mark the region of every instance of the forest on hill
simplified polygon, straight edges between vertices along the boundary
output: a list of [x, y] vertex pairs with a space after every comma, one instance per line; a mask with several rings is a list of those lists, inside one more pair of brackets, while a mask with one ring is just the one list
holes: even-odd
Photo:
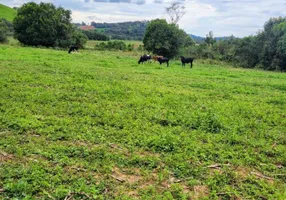
[[147, 25], [150, 22], [146, 21], [135, 21], [134, 22], [130, 22], [110, 23], [101, 23], [91, 22], [91, 25], [95, 27], [99, 31], [107, 35], [112, 39], [127, 40], [140, 40], [142, 41], [144, 36]]

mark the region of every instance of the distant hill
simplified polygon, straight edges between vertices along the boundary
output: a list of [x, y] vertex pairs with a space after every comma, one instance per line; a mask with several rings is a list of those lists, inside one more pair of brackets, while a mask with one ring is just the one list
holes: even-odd
[[[206, 38], [205, 37], [197, 36], [192, 34], [188, 34], [198, 43], [203, 43], [204, 42]], [[230, 40], [228, 39], [233, 38], [233, 36], [226, 36], [222, 37], [214, 37], [216, 41], [225, 40]]]
[[198, 43], [203, 43], [205, 40], [205, 38], [200, 36], [192, 35], [194, 34], [189, 34], [191, 38], [192, 38]]
[[2, 4], [0, 4], [0, 18], [3, 18], [7, 20], [8, 21], [12, 21], [16, 15], [17, 11], [9, 7]]

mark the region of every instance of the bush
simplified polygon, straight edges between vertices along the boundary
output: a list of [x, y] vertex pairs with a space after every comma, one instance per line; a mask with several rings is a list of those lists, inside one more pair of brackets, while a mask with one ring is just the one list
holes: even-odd
[[14, 28], [13, 29], [13, 24], [5, 19], [6, 18], [2, 18], [1, 20], [0, 18], [0, 22], [4, 23], [4, 25], [5, 23], [8, 29], [7, 35], [9, 36], [13, 36]]
[[71, 43], [79, 47], [80, 48], [84, 48], [84, 44], [86, 44], [86, 43], [88, 39], [88, 38], [81, 30], [75, 29], [72, 36], [72, 40], [71, 38], [72, 42]]
[[8, 27], [4, 21], [0, 20], [0, 43], [5, 43], [9, 40], [7, 40], [7, 36], [9, 32], [9, 28]]
[[[95, 49], [98, 50], [117, 50], [126, 51], [127, 49], [127, 45], [122, 41], [109, 41], [106, 43], [107, 42], [102, 42], [95, 46]], [[131, 47], [133, 46], [129, 46], [128, 49], [128, 50], [133, 48]]]

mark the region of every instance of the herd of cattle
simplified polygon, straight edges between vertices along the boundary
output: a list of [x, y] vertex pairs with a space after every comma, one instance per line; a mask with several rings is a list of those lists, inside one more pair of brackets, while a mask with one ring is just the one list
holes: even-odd
[[[146, 54], [142, 56], [141, 56], [138, 62], [138, 64], [142, 63], [143, 64], [145, 62], [151, 62], [152, 58], [154, 62], [158, 61], [160, 64], [161, 65], [162, 63], [166, 63], [168, 68], [169, 64], [169, 59], [162, 56], [153, 56], [153, 57], [150, 55], [146, 55]], [[184, 56], [180, 56], [181, 61], [182, 65], [182, 67], [185, 67], [186, 62], [187, 64], [190, 63], [190, 68], [192, 68], [193, 62], [194, 59], [192, 58], [185, 58]]]
[[[138, 63], [138, 64], [142, 63], [142, 64], [146, 62], [151, 62], [152, 58], [154, 62], [158, 61], [160, 64], [165, 63], [166, 63], [168, 68], [169, 64], [169, 59], [163, 56], [154, 56], [148, 55], [144, 54], [146, 55], [140, 56]], [[186, 58], [182, 56], [180, 56], [181, 62], [182, 63], [182, 67], [185, 67], [186, 62], [187, 64], [190, 63], [190, 68], [192, 68], [194, 58]], [[69, 49], [68, 53], [71, 53], [72, 51], [76, 51], [80, 48], [77, 46], [71, 46]]]

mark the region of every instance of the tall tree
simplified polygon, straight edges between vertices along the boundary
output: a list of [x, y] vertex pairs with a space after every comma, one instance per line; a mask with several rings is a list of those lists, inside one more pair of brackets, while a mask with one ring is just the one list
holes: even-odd
[[182, 17], [186, 14], [185, 7], [181, 2], [173, 2], [170, 6], [166, 8], [166, 12], [167, 12], [169, 18], [169, 22], [172, 24], [177, 24]]
[[179, 29], [176, 25], [172, 24], [168, 24], [165, 19], [156, 19], [151, 21], [147, 27], [144, 37], [143, 41], [144, 47], [147, 50], [155, 54], [160, 55], [162, 55], [171, 58], [177, 55], [178, 55], [180, 48], [184, 47], [184, 46], [192, 44], [192, 41], [190, 37], [183, 30]]
[[50, 46], [55, 46], [66, 47], [74, 43], [73, 36], [75, 32], [72, 26], [71, 21], [71, 11], [60, 7], [56, 8], [53, 4], [49, 3], [43, 3], [37, 4], [33, 2], [25, 4], [18, 9], [17, 16], [15, 17], [13, 22], [14, 26], [14, 36], [22, 43], [28, 45], [40, 45], [49, 47]]
[[205, 42], [209, 45], [213, 45], [215, 42], [214, 35], [212, 31], [210, 31], [206, 36]]

